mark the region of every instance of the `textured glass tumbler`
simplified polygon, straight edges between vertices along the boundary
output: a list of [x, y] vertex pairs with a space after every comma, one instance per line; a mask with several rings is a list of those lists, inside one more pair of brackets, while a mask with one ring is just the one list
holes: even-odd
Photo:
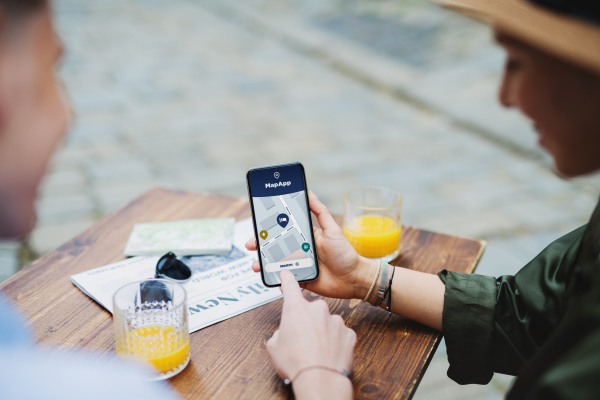
[[148, 380], [157, 380], [166, 379], [177, 374], [186, 367], [190, 359], [189, 336], [186, 301], [187, 296], [184, 288], [180, 285], [171, 281], [159, 279], [152, 279], [145, 281], [128, 284], [118, 290], [113, 297], [114, 321], [116, 348], [117, 353], [121, 356], [148, 363], [153, 367], [154, 373], [148, 376]]
[[400, 247], [401, 235], [401, 216], [402, 196], [394, 190], [382, 187], [360, 187], [351, 190], [344, 195], [344, 213], [343, 230], [346, 237], [359, 254], [365, 257], [386, 261], [390, 261], [398, 255]]

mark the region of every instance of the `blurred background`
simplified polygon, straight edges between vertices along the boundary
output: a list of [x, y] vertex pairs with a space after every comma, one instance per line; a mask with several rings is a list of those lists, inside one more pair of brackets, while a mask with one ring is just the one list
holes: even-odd
[[[25, 242], [0, 242], [0, 280], [5, 279], [154, 186], [246, 198], [245, 173], [250, 167], [292, 161], [304, 163], [309, 187], [334, 213], [342, 213], [344, 192], [358, 185], [381, 185], [395, 189], [404, 196], [403, 223], [430, 230], [487, 240], [489, 245], [476, 272], [491, 275], [513, 274], [552, 240], [586, 222], [598, 197], [599, 178], [595, 176], [566, 182], [555, 175], [549, 158], [536, 148], [537, 137], [530, 124], [515, 111], [500, 109], [496, 92], [503, 65], [503, 52], [495, 45], [489, 28], [420, 0], [54, 0], [58, 30], [68, 49], [60, 71], [71, 97], [77, 120], [54, 158], [39, 195], [37, 228]], [[512, 378], [497, 375], [489, 386], [459, 386], [446, 377], [447, 362], [442, 342], [414, 398], [501, 399]]]

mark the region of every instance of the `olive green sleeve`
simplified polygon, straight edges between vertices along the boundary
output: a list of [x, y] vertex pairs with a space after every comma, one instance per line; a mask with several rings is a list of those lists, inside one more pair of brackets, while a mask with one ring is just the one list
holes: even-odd
[[598, 350], [600, 347], [600, 335], [596, 334], [588, 336], [583, 340], [577, 344], [573, 350], [555, 366], [542, 375], [540, 380], [537, 385], [532, 385], [531, 389], [527, 395], [528, 399], [550, 400], [559, 399], [576, 399], [580, 400], [593, 399], [598, 399], [600, 392], [600, 359], [598, 356]]
[[442, 322], [450, 366], [448, 370], [448, 376], [458, 383], [463, 384], [473, 383], [486, 384], [491, 380], [493, 373], [489, 350], [493, 334], [496, 299], [496, 283], [494, 278], [478, 275], [470, 275], [444, 270], [438, 272], [438, 276], [445, 282], [446, 288], [445, 292]]
[[572, 266], [585, 226], [562, 237], [551, 244], [514, 276], [504, 276], [497, 278], [459, 273], [445, 270], [439, 271], [438, 275], [446, 285], [442, 321], [449, 363], [448, 377], [461, 384], [487, 384], [491, 379], [494, 372], [515, 375], [544, 342], [558, 322], [567, 278]]

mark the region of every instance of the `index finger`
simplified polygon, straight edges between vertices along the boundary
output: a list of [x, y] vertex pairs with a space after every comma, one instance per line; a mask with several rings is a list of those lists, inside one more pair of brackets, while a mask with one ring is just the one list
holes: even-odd
[[281, 284], [281, 288], [284, 298], [284, 302], [283, 309], [287, 308], [291, 305], [300, 303], [306, 301], [302, 295], [302, 292], [299, 285], [294, 276], [291, 272], [287, 270], [280, 271]]

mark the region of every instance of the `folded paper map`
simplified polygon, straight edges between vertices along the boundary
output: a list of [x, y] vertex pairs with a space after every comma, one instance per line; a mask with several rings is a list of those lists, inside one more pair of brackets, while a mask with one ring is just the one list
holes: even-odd
[[147, 256], [151, 255], [160, 256], [170, 251], [178, 256], [205, 255], [209, 254], [218, 255], [225, 255], [231, 253], [233, 241], [234, 218], [209, 218], [205, 219], [184, 220], [153, 223], [141, 223], [135, 225], [128, 240], [124, 253], [128, 256]]

